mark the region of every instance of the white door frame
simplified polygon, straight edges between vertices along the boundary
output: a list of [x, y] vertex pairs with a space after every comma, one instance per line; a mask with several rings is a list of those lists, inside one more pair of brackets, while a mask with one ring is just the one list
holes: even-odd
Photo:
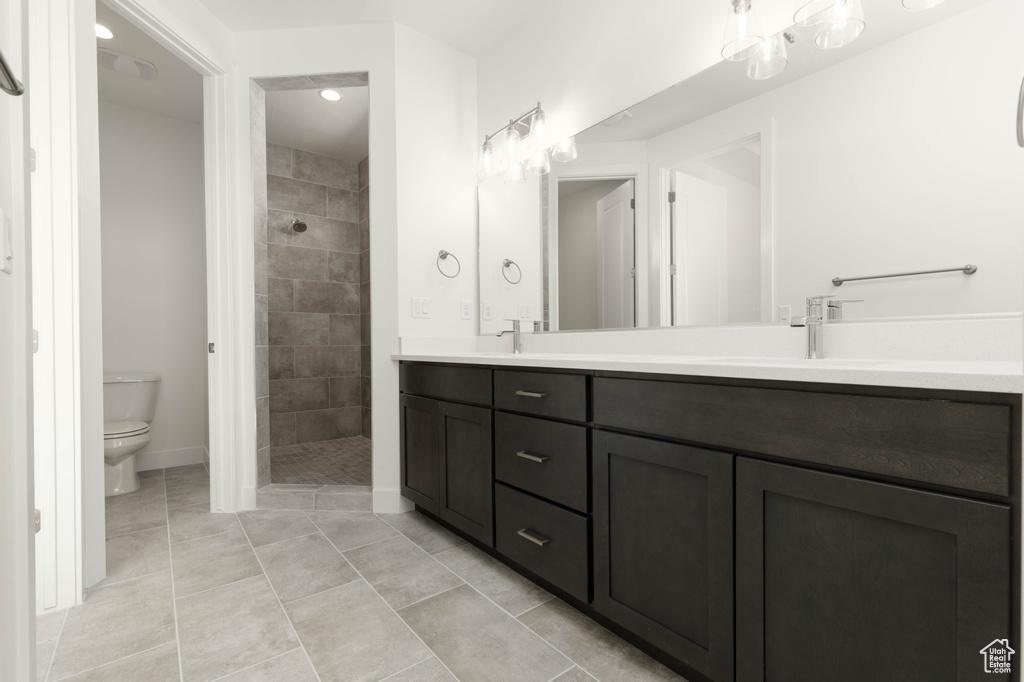
[[636, 204], [634, 219], [636, 273], [635, 286], [636, 323], [638, 328], [648, 326], [648, 302], [647, 285], [649, 250], [649, 237], [647, 228], [648, 212], [648, 166], [644, 164], [611, 164], [609, 165], [573, 166], [560, 168], [557, 172], [549, 173], [548, 212], [547, 220], [548, 230], [548, 252], [549, 284], [548, 288], [550, 329], [559, 331], [558, 280], [558, 185], [560, 181], [605, 180], [633, 180]]

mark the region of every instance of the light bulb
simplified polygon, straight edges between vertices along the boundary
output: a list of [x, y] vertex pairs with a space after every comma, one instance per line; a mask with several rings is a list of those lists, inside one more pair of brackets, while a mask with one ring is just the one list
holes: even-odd
[[838, 49], [853, 42], [862, 34], [866, 26], [864, 15], [860, 0], [846, 0], [845, 5], [838, 11], [830, 22], [824, 25], [815, 38], [815, 44], [822, 49]]
[[794, 23], [799, 26], [816, 26], [831, 21], [845, 7], [848, 0], [798, 0], [799, 5], [794, 17]]
[[538, 175], [544, 175], [550, 172], [551, 167], [549, 154], [547, 149], [542, 149], [532, 154], [527, 165], [528, 169]]
[[493, 145], [488, 139], [483, 145], [480, 160], [480, 172], [485, 176], [490, 174], [493, 164]]
[[575, 160], [578, 155], [574, 137], [568, 137], [555, 145], [552, 149], [551, 158], [558, 162], [569, 162]]
[[110, 29], [103, 25], [97, 23], [95, 26], [95, 31], [96, 37], [100, 39], [109, 40], [114, 38], [114, 33]]
[[517, 186], [525, 184], [526, 180], [523, 165], [521, 162], [517, 162], [513, 161], [506, 172], [505, 183], [512, 186]]
[[514, 125], [510, 120], [510, 126], [506, 134], [506, 143], [504, 152], [504, 156], [509, 160], [513, 162], [517, 160], [518, 148], [521, 137], [520, 133], [515, 129]]
[[342, 95], [335, 90], [331, 89], [319, 89], [319, 95], [324, 99], [328, 101], [334, 102], [342, 100]]
[[530, 134], [531, 144], [534, 148], [540, 148], [545, 146], [546, 128], [546, 118], [544, 113], [541, 109], [538, 103], [538, 109], [533, 118]]
[[902, 3], [907, 10], [916, 11], [930, 9], [944, 2], [946, 0], [903, 0]]
[[760, 48], [748, 64], [747, 71], [748, 77], [754, 80], [764, 80], [778, 75], [783, 72], [788, 64], [788, 60], [786, 48], [786, 40], [783, 34], [778, 34], [764, 40]]
[[751, 0], [731, 0], [731, 8], [728, 15], [725, 37], [723, 41], [722, 56], [729, 61], [742, 61], [752, 56], [762, 41], [762, 37], [759, 20], [751, 5]]

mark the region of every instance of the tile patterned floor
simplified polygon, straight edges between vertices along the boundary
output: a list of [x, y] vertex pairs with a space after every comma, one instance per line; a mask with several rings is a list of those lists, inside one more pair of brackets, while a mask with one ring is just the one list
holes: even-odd
[[358, 485], [371, 486], [372, 441], [362, 436], [286, 446], [271, 447], [271, 482], [279, 484]]
[[369, 512], [269, 510], [227, 514], [209, 514], [208, 477], [202, 465], [145, 473], [140, 491], [107, 500], [107, 580], [86, 592], [84, 605], [38, 618], [39, 681], [98, 682], [321, 682], [336, 681], [445, 682], [566, 682], [682, 680], [676, 675], [537, 586], [418, 513], [379, 515]]

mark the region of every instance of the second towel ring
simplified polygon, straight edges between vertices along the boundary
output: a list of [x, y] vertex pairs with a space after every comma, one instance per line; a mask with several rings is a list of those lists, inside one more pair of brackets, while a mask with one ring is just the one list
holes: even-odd
[[[442, 249], [439, 252], [436, 264], [439, 271], [445, 278], [455, 278], [461, 273], [461, 264], [458, 258], [454, 254]], [[457, 268], [454, 274], [450, 275], [445, 272], [444, 271], [441, 266], [441, 261], [446, 260], [449, 256], [456, 262]]]
[[[519, 283], [522, 278], [522, 272], [520, 266], [510, 259], [504, 259], [503, 261], [502, 274], [506, 281], [514, 285]], [[518, 275], [515, 280], [509, 278], [508, 271], [512, 265], [515, 267], [518, 273]]]

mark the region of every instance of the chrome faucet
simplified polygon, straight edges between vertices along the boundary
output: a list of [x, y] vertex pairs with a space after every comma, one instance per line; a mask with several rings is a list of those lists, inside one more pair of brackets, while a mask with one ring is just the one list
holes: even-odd
[[498, 338], [510, 333], [513, 334], [513, 354], [521, 354], [520, 320], [516, 319], [506, 319], [506, 321], [511, 321], [513, 324], [513, 330], [505, 330], [497, 334]]
[[827, 302], [827, 320], [834, 321], [843, 319], [843, 304], [848, 303], [863, 302], [863, 299], [834, 299]]
[[824, 322], [824, 302], [836, 295], [820, 295], [806, 298], [806, 304], [807, 308], [805, 316], [792, 318], [789, 324], [793, 327], [807, 327], [807, 352], [804, 358], [811, 359], [824, 359], [824, 352], [822, 326]]

